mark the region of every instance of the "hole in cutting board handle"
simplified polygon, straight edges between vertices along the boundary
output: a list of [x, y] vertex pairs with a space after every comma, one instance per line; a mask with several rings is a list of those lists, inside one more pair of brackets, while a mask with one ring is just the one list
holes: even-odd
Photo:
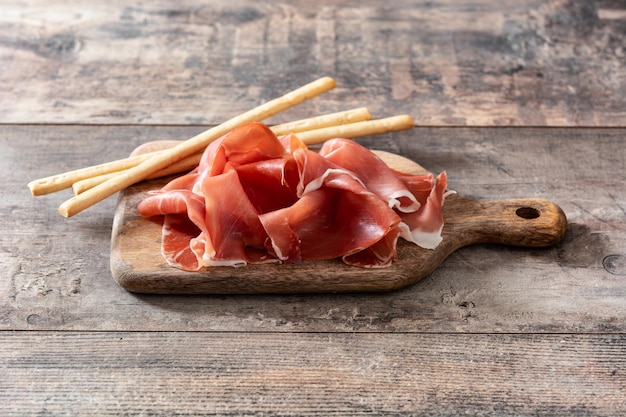
[[540, 211], [532, 207], [521, 207], [516, 210], [516, 215], [524, 219], [534, 219], [540, 217]]

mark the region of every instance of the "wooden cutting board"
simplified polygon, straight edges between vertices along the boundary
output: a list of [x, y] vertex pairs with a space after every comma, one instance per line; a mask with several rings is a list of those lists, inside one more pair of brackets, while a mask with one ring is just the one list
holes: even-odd
[[[249, 265], [244, 267], [212, 267], [199, 272], [186, 272], [167, 265], [160, 251], [161, 223], [138, 216], [135, 208], [148, 191], [161, 188], [169, 179], [161, 179], [144, 182], [131, 187], [120, 193], [113, 224], [111, 251], [111, 268], [114, 279], [124, 288], [132, 292], [158, 294], [238, 294], [384, 291], [402, 288], [419, 281], [434, 270], [455, 250], [471, 244], [492, 243], [528, 247], [543, 247], [553, 245], [561, 240], [567, 228], [566, 217], [560, 207], [544, 199], [476, 200], [453, 194], [446, 198], [443, 211], [444, 218], [443, 240], [435, 250], [424, 249], [398, 239], [398, 258], [389, 268], [367, 269], [345, 265], [340, 260], [314, 261], [280, 264]], [[376, 151], [389, 165], [404, 172], [419, 173], [425, 171], [421, 166], [403, 157], [380, 151]]]

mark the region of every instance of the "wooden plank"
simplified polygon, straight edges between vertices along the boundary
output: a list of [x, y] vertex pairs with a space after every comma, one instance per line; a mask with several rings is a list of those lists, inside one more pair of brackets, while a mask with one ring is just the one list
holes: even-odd
[[418, 125], [625, 126], [626, 110], [625, 85], [623, 7], [609, 0], [596, 2], [556, 0], [476, 0], [459, 5], [455, 0], [432, 2], [396, 1], [383, 4], [377, 1], [290, 2], [216, 1], [202, 6], [191, 0], [173, 2], [108, 1], [95, 5], [90, 1], [32, 1], [4, 3], [0, 23], [0, 92], [0, 123], [216, 124], [320, 76], [331, 75], [339, 82], [336, 91], [284, 116], [291, 120], [312, 112], [344, 110], [346, 102], [370, 107], [376, 117], [405, 113], [413, 115]]
[[407, 289], [386, 294], [361, 294], [293, 296], [169, 297], [138, 296], [126, 292], [112, 280], [108, 264], [110, 236], [115, 200], [108, 200], [71, 219], [60, 218], [55, 208], [69, 196], [69, 192], [34, 198], [29, 193], [25, 183], [39, 177], [124, 156], [141, 143], [156, 139], [181, 139], [201, 129], [193, 127], [115, 126], [16, 126], [0, 125], [0, 211], [5, 216], [0, 223], [0, 318], [1, 329], [130, 330], [301, 331], [420, 332], [623, 332], [626, 315], [626, 285], [624, 265], [626, 242], [626, 223], [624, 219], [626, 171], [623, 129], [574, 129], [426, 128], [363, 139], [363, 144], [405, 155], [436, 173], [446, 169], [451, 183], [464, 195], [494, 199], [525, 197], [549, 198], [564, 209], [570, 225], [562, 244], [546, 250], [515, 249], [490, 245], [471, 246], [454, 254], [426, 279]]
[[626, 413], [626, 339], [625, 335], [549, 335], [355, 334], [160, 333], [0, 332], [0, 408], [3, 416], [58, 415], [302, 415], [318, 416], [339, 415], [484, 415], [617, 416]]

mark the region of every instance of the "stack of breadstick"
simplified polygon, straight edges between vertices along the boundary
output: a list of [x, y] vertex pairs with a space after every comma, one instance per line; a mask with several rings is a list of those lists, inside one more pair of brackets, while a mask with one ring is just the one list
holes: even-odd
[[[71, 187], [76, 195], [59, 206], [59, 212], [66, 217], [70, 217], [106, 198], [140, 181], [188, 171], [196, 167], [204, 150], [210, 143], [244, 123], [261, 121], [334, 88], [336, 84], [332, 78], [324, 77], [290, 92], [207, 130], [185, 141], [177, 142], [170, 148], [80, 169], [32, 181], [27, 185], [34, 196], [47, 194]], [[358, 108], [272, 126], [272, 130], [278, 137], [294, 133], [307, 145], [314, 145], [336, 137], [352, 138], [409, 129], [415, 126], [412, 119], [408, 114], [373, 120], [367, 108]]]

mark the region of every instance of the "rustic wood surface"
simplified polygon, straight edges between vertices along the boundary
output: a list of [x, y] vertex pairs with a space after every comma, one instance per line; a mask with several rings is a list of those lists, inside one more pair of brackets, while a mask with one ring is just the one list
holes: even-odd
[[[6, 332], [0, 335], [0, 357], [5, 372], [0, 378], [6, 415], [36, 415], [77, 414], [105, 416], [112, 415], [307, 415], [318, 416], [339, 415], [523, 415], [568, 416], [608, 415], [617, 416], [624, 406], [623, 354], [626, 341], [625, 335], [528, 335], [400, 334], [292, 333], [286, 334], [230, 333], [129, 333], [121, 332], [91, 333], [42, 332], [35, 334]], [[14, 375], [29, 375], [29, 378], [5, 379]]]
[[[626, 414], [626, 9], [622, 0], [426, 1], [249, 1], [179, 2], [0, 1], [0, 415], [406, 415], [617, 416]], [[70, 219], [61, 218], [56, 208], [71, 195], [68, 191], [34, 198], [26, 186], [29, 180], [126, 156], [140, 144], [157, 139], [183, 139], [325, 74], [337, 79], [337, 89], [269, 121], [279, 122], [367, 105], [375, 117], [409, 113], [422, 128], [360, 139], [363, 144], [411, 158], [435, 173], [445, 170], [454, 189], [471, 199], [545, 198], [561, 206], [569, 223], [562, 243], [540, 250], [479, 243], [456, 251], [425, 279], [402, 290], [383, 293], [173, 296], [140, 295], [127, 292], [113, 280], [109, 265], [112, 226], [117, 198], [108, 199]]]
[[0, 22], [0, 59], [4, 63], [0, 76], [0, 121], [15, 123], [85, 123], [214, 124], [320, 76], [331, 75], [339, 82], [336, 92], [313, 103], [314, 112], [343, 110], [345, 102], [358, 102], [370, 106], [373, 114], [383, 116], [390, 111], [412, 114], [420, 125], [624, 126], [626, 118], [626, 81], [624, 31], [624, 3], [620, 0], [475, 0], [459, 4], [458, 0], [428, 1], [286, 1], [222, 0], [200, 3], [190, 0], [173, 2], [32, 0], [26, 1], [3, 1]]

